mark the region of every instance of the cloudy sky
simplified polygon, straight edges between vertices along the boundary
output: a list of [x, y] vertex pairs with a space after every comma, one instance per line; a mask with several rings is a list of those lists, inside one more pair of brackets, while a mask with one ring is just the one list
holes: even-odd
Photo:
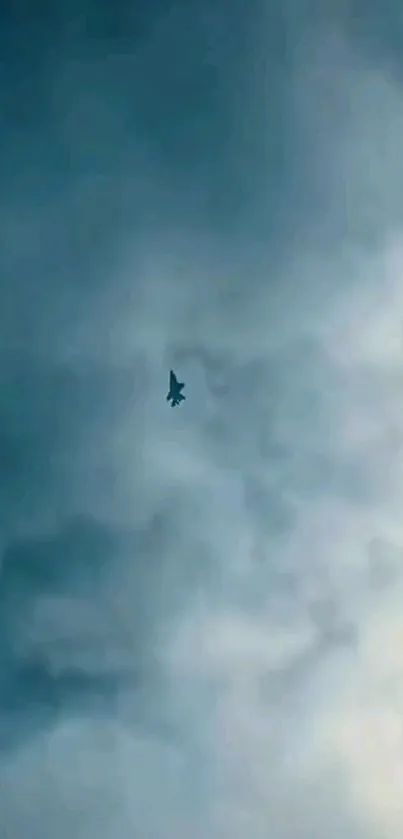
[[[10, 839], [207, 839], [401, 839], [403, 829], [403, 362], [403, 13], [397, 0], [250, 0], [141, 0], [23, 4], [9, 1], [0, 21], [0, 70], [0, 525], [0, 833]], [[187, 401], [173, 411], [165, 400], [170, 366], [186, 383]]]

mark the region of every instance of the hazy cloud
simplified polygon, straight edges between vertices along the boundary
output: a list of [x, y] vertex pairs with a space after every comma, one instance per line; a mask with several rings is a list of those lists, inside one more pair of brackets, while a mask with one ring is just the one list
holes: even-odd
[[[402, 828], [402, 548], [402, 243], [403, 191], [400, 11], [392, 4], [316, 10], [296, 3], [231, 7], [190, 2], [173, 7], [90, 4], [57, 11], [42, 24], [11, 11], [1, 34], [7, 71], [0, 70], [2, 154], [0, 326], [0, 471], [1, 523], [0, 656], [0, 813], [6, 836], [153, 839], [339, 839], [400, 839]], [[186, 383], [187, 402], [172, 411], [164, 399], [171, 365]]]

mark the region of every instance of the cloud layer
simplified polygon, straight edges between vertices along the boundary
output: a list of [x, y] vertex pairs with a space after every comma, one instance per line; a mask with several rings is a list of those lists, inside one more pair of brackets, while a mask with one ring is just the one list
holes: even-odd
[[[51, 21], [40, 37], [32, 21], [8, 22], [9, 76], [0, 80], [5, 158], [3, 173], [0, 390], [1, 595], [0, 814], [6, 835], [87, 839], [140, 836], [146, 839], [337, 839], [400, 839], [402, 828], [402, 549], [402, 253], [403, 169], [400, 150], [403, 109], [391, 7], [377, 36], [377, 7], [368, 8], [358, 32], [355, 16], [333, 12], [304, 20], [300, 7], [264, 8], [252, 4], [247, 22], [235, 3], [233, 11], [190, 3], [165, 13], [149, 4], [137, 20], [129, 5], [118, 4], [114, 15], [102, 7]], [[170, 366], [186, 381], [187, 401], [173, 412], [164, 400]]]

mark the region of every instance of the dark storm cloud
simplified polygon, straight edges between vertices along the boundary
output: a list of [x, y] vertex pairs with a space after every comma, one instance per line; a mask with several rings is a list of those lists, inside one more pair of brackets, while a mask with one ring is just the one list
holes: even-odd
[[[401, 793], [396, 745], [399, 739], [401, 601], [400, 356], [401, 352], [400, 233], [402, 173], [399, 150], [402, 121], [395, 28], [392, 75], [385, 66], [394, 11], [368, 4], [358, 27], [354, 7], [311, 4], [212, 4], [62, 4], [47, 13], [9, 6], [1, 30], [0, 106], [2, 135], [0, 219], [0, 514], [2, 558], [0, 625], [1, 826], [12, 839], [36, 832], [43, 837], [189, 839], [264, 839], [331, 839], [338, 837], [392, 839], [401, 835]], [[172, 412], [164, 400], [171, 365], [186, 384], [187, 402]]]

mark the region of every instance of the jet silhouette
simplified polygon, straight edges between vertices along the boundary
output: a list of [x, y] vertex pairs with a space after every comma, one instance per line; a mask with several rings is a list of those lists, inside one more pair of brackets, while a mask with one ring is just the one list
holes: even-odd
[[171, 400], [171, 407], [179, 405], [182, 400], [186, 398], [181, 392], [185, 385], [185, 383], [178, 382], [177, 378], [172, 370], [170, 370], [169, 391], [166, 397], [167, 401]]

